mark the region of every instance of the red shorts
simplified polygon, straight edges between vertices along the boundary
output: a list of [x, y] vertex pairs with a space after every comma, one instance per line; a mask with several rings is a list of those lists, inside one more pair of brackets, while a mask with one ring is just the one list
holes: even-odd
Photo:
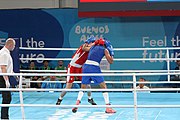
[[[82, 68], [79, 68], [68, 65], [68, 68], [67, 73], [71, 74], [75, 74], [79, 73], [82, 74]], [[75, 77], [79, 80], [82, 80], [82, 76], [71, 76], [67, 76], [67, 83], [73, 83], [75, 79]]]

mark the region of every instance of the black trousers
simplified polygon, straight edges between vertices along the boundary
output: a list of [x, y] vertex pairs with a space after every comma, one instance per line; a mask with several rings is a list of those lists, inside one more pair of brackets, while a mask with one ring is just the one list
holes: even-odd
[[[11, 92], [9, 91], [1, 91], [2, 97], [2, 104], [10, 104], [11, 102]], [[1, 107], [1, 119], [9, 119], [9, 107]], [[4, 80], [3, 76], [0, 76], [0, 88], [6, 88], [5, 80]]]

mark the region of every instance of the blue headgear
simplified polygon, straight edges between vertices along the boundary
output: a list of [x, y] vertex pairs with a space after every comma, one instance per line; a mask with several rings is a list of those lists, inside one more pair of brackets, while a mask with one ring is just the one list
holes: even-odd
[[89, 43], [88, 44], [92, 42], [95, 42], [96, 38], [94, 37], [89, 37], [85, 42], [85, 43]]

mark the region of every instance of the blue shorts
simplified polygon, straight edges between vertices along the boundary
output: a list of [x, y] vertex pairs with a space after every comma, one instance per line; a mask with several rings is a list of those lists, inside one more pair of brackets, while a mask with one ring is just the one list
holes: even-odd
[[[102, 76], [82, 76], [82, 82], [80, 83], [85, 84], [91, 84], [91, 81], [94, 81], [94, 84], [101, 84], [99, 83], [104, 82], [104, 77]], [[86, 73], [88, 74], [95, 73], [102, 73], [99, 66], [91, 65], [84, 64], [82, 72], [84, 73], [82, 74]]]

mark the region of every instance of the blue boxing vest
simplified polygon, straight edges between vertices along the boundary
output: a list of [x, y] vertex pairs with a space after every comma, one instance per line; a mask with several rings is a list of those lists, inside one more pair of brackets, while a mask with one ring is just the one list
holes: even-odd
[[95, 45], [97, 46], [92, 46], [90, 50], [88, 55], [88, 59], [86, 60], [89, 60], [97, 62], [100, 64], [101, 60], [104, 56], [105, 55], [104, 52], [105, 49], [104, 46], [103, 46]]

